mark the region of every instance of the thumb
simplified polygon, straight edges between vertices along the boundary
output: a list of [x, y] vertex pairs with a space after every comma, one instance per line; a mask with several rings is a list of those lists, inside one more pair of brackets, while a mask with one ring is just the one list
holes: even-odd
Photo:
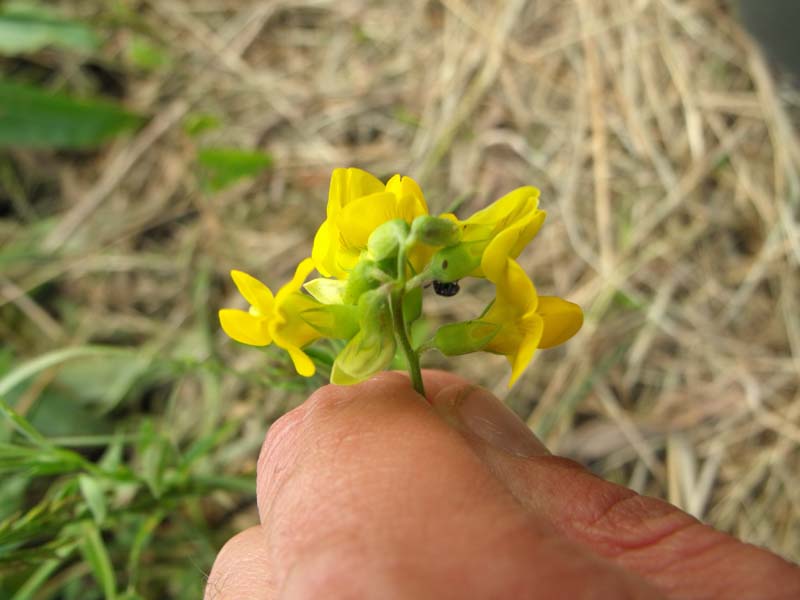
[[600, 479], [573, 461], [552, 456], [524, 423], [488, 391], [471, 385], [455, 384], [442, 388], [432, 401], [435, 410], [466, 439], [473, 450], [522, 505], [535, 515], [549, 522], [565, 535], [642, 576], [671, 597], [715, 598], [726, 597], [766, 599], [800, 597], [800, 569], [768, 552], [740, 542], [705, 525], [673, 506], [656, 499], [641, 496], [628, 489]]

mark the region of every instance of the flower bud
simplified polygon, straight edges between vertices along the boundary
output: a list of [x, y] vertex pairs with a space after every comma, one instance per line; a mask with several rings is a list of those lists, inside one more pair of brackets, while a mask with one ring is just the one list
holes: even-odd
[[411, 235], [417, 240], [432, 246], [451, 246], [458, 243], [461, 238], [461, 229], [457, 223], [449, 219], [426, 215], [422, 215], [414, 219], [411, 228]]
[[396, 256], [401, 244], [405, 242], [409, 232], [409, 226], [403, 219], [395, 219], [386, 222], [376, 228], [370, 235], [367, 243], [367, 247], [370, 255], [375, 261], [380, 261], [391, 256]]
[[350, 273], [345, 287], [343, 298], [344, 303], [349, 304], [357, 304], [362, 294], [377, 287], [381, 283], [372, 276], [377, 267], [374, 261], [368, 259], [362, 253], [362, 257]]
[[440, 250], [431, 259], [429, 270], [431, 279], [445, 283], [457, 281], [465, 277], [480, 266], [483, 248], [483, 244], [470, 242], [457, 244]]

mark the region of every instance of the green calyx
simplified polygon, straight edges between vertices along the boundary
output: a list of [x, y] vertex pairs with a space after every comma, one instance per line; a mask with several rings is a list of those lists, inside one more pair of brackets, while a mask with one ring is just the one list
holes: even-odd
[[331, 383], [345, 385], [357, 383], [384, 369], [391, 363], [396, 351], [396, 343], [393, 329], [388, 288], [379, 288], [362, 293], [358, 303], [359, 330], [340, 353], [334, 362], [331, 374]]
[[447, 356], [453, 356], [466, 354], [479, 351], [485, 348], [499, 332], [500, 325], [479, 320], [468, 321], [444, 325], [438, 329], [433, 338], [426, 346], [434, 348]]
[[373, 231], [369, 238], [367, 247], [370, 257], [377, 262], [397, 255], [401, 246], [406, 243], [409, 233], [409, 226], [403, 219], [395, 219], [382, 224]]
[[473, 273], [480, 265], [485, 243], [479, 242], [465, 242], [444, 248], [435, 253], [428, 269], [431, 278], [441, 282], [455, 282]]

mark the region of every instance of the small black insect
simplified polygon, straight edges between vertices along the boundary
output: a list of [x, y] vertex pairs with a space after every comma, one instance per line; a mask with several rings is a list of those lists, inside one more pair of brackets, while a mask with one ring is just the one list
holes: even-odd
[[460, 290], [460, 287], [457, 281], [455, 282], [442, 282], [434, 280], [433, 283], [433, 287], [436, 294], [440, 296], [449, 297], [455, 296]]

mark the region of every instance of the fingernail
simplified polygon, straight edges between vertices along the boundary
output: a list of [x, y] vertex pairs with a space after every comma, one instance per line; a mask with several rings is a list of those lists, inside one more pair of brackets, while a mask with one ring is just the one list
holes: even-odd
[[479, 387], [465, 387], [461, 385], [454, 385], [443, 389], [434, 400], [435, 409], [447, 420], [458, 428], [467, 431], [494, 448], [519, 457], [548, 456], [549, 452], [528, 427], [517, 415], [491, 393]]

